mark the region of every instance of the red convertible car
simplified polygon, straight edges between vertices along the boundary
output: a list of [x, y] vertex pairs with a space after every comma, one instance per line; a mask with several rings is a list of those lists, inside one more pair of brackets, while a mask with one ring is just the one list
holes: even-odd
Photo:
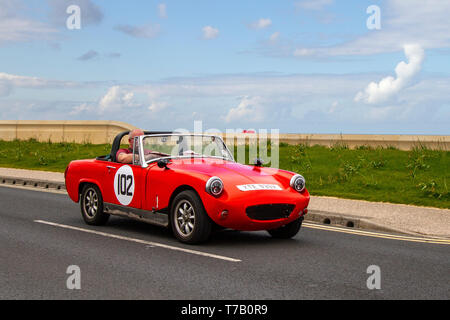
[[88, 225], [101, 225], [106, 223], [110, 215], [119, 215], [162, 226], [171, 228], [177, 239], [184, 243], [195, 244], [207, 240], [215, 226], [244, 231], [253, 231], [266, 230], [275, 238], [291, 238], [299, 232], [311, 197], [305, 187], [305, 179], [300, 175], [279, 169], [262, 167], [261, 161], [257, 161], [253, 166], [236, 163], [221, 137], [215, 136], [157, 132], [147, 132], [142, 136], [135, 137], [132, 143], [133, 164], [122, 164], [117, 162], [116, 155], [122, 140], [130, 132], [123, 132], [115, 138], [110, 155], [90, 160], [71, 161], [65, 172], [66, 185], [69, 196], [75, 202], [80, 203], [82, 216]]

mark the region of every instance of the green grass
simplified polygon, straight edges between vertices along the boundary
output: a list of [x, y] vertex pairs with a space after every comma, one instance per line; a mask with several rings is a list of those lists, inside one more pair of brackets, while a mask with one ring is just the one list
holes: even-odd
[[[417, 148], [411, 151], [401, 151], [394, 148], [377, 148], [361, 147], [353, 151], [342, 144], [329, 148], [318, 146], [299, 145], [295, 146], [280, 144], [280, 168], [303, 174], [307, 180], [308, 190], [314, 195], [334, 196], [345, 198], [408, 204], [446, 208], [450, 208], [450, 196], [449, 192], [450, 176], [449, 164], [450, 158], [450, 152]], [[0, 167], [7, 167], [63, 172], [70, 160], [92, 158], [110, 153], [111, 145], [78, 144], [70, 143], [40, 143], [33, 140], [8, 142], [0, 141]]]
[[392, 149], [381, 149], [361, 148], [353, 150], [340, 146], [334, 148], [297, 146], [280, 148], [280, 168], [301, 173], [307, 178], [308, 186], [312, 194], [330, 196], [377, 201], [449, 208], [450, 204], [449, 186], [450, 181], [449, 160], [450, 162], [449, 152], [428, 150], [423, 148], [418, 148], [408, 152]]
[[109, 154], [111, 150], [111, 145], [76, 144], [74, 143], [42, 143], [35, 140], [6, 142], [0, 140], [0, 167], [28, 169], [47, 171], [64, 172], [70, 161], [77, 159], [86, 159], [95, 158], [101, 155]]

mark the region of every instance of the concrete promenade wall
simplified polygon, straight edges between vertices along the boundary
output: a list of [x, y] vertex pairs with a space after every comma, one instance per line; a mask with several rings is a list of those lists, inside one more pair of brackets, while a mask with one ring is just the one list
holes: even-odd
[[135, 127], [123, 122], [115, 121], [21, 121], [6, 121], [2, 120], [0, 123], [0, 139], [6, 141], [35, 139], [39, 141], [66, 142], [87, 143], [100, 144], [111, 143], [114, 138], [118, 133], [129, 130], [133, 130]]
[[[450, 151], [450, 136], [400, 135], [377, 135], [325, 134], [279, 134], [279, 142], [293, 145], [304, 144], [312, 146], [319, 145], [330, 147], [338, 145], [345, 145], [352, 149], [360, 146], [377, 147], [394, 147], [401, 150], [410, 150], [415, 147], [423, 146], [430, 149]], [[230, 136], [222, 135], [230, 145], [234, 137], [234, 144], [241, 144], [247, 141], [255, 139], [258, 135], [256, 134], [233, 134]]]
[[[15, 139], [26, 140], [33, 138], [39, 141], [90, 143], [97, 144], [112, 143], [114, 137], [121, 132], [137, 128], [127, 123], [116, 121], [9, 121], [0, 120], [0, 140], [11, 141]], [[391, 146], [403, 150], [409, 150], [416, 146], [424, 146], [431, 149], [450, 150], [450, 136], [424, 135], [353, 135], [345, 134], [341, 135], [337, 134], [279, 134], [279, 141], [283, 143], [333, 146], [337, 144], [344, 144], [352, 148], [359, 146], [366, 146], [375, 147], [380, 146], [387, 147]], [[257, 137], [255, 134], [236, 134], [237, 143]]]
[[280, 134], [280, 142], [291, 144], [306, 143], [310, 145], [316, 145], [333, 146], [337, 144], [344, 144], [351, 148], [362, 146], [379, 147], [377, 146], [387, 147], [391, 146], [403, 150], [409, 150], [415, 147], [422, 146], [432, 149], [441, 150], [450, 150], [450, 136], [426, 135], [355, 135], [345, 134], [341, 135], [333, 134]]

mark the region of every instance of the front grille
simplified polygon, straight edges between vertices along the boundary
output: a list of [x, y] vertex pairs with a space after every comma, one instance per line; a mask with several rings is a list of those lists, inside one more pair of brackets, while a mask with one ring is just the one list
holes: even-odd
[[296, 205], [288, 204], [268, 204], [264, 205], [260, 205], [247, 207], [246, 212], [248, 217], [254, 220], [275, 220], [279, 219], [288, 218], [294, 209]]

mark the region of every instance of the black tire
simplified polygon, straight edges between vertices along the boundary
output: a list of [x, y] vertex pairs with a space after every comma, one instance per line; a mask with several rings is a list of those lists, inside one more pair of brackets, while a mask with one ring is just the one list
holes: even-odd
[[110, 216], [109, 214], [104, 213], [103, 208], [103, 200], [102, 195], [99, 189], [96, 185], [90, 184], [86, 184], [83, 188], [80, 198], [80, 205], [82, 216], [86, 224], [98, 226], [106, 224]]
[[267, 230], [270, 235], [274, 238], [281, 239], [288, 239], [292, 238], [296, 235], [297, 235], [301, 228], [303, 221], [303, 217], [292, 222], [291, 223], [276, 229], [271, 230]]
[[199, 197], [194, 191], [188, 190], [182, 192], [176, 196], [172, 203], [170, 214], [170, 218], [171, 226], [174, 236], [181, 242], [189, 244], [197, 244], [208, 240], [211, 234], [213, 222], [210, 220]]

